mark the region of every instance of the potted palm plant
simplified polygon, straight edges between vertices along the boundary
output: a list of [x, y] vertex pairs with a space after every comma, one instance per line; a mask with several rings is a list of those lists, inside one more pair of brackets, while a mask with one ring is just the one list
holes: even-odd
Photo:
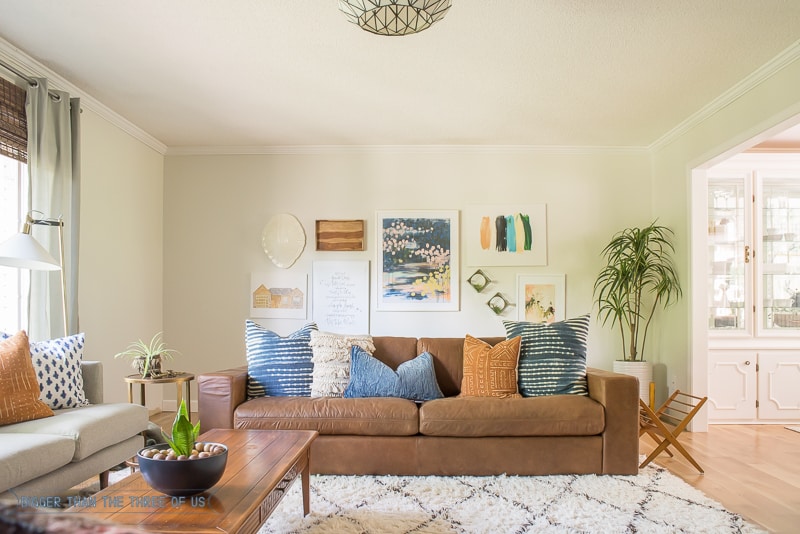
[[157, 378], [162, 375], [162, 362], [167, 359], [171, 359], [180, 352], [172, 349], [168, 349], [162, 339], [162, 332], [157, 332], [148, 344], [140, 339], [130, 344], [126, 350], [115, 355], [115, 359], [124, 358], [131, 360], [131, 366], [140, 374], [142, 378]]
[[649, 386], [652, 379], [652, 363], [645, 359], [645, 347], [648, 333], [654, 314], [659, 307], [665, 308], [679, 299], [682, 293], [672, 257], [674, 249], [671, 239], [674, 234], [672, 230], [654, 222], [643, 228], [632, 227], [618, 232], [601, 252], [607, 264], [599, 274], [594, 285], [594, 294], [599, 310], [599, 318], [605, 323], [618, 326], [622, 342], [622, 359], [615, 362], [614, 370], [639, 377], [641, 398], [647, 402], [649, 398]]

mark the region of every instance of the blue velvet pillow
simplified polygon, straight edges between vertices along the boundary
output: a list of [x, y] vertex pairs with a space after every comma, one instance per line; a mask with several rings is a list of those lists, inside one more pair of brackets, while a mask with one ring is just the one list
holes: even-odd
[[588, 395], [586, 372], [587, 343], [589, 323], [589, 314], [579, 317], [549, 324], [508, 321], [503, 321], [508, 339], [517, 336], [521, 336], [521, 344], [518, 368], [519, 392], [525, 397], [566, 394]]
[[311, 390], [313, 365], [310, 338], [311, 332], [317, 330], [316, 324], [310, 323], [285, 337], [262, 327], [253, 321], [246, 320], [246, 350], [248, 370], [247, 398], [267, 396], [310, 396]]
[[397, 372], [356, 345], [351, 348], [351, 362], [350, 381], [344, 393], [344, 398], [379, 397], [396, 397], [419, 401], [431, 400], [443, 397], [435, 376], [432, 356], [426, 351], [415, 358], [398, 365]]

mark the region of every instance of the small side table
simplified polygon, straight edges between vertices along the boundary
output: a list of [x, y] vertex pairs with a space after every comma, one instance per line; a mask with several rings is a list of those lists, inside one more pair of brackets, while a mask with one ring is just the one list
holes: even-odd
[[145, 386], [149, 384], [167, 384], [174, 383], [176, 386], [177, 401], [176, 408], [179, 408], [183, 397], [183, 389], [185, 389], [186, 402], [188, 411], [191, 412], [191, 400], [190, 383], [194, 378], [194, 374], [183, 372], [177, 372], [175, 375], [161, 378], [143, 378], [137, 374], [126, 376], [124, 379], [128, 386], [128, 402], [133, 404], [133, 387], [135, 383], [140, 385], [139, 392], [140, 404], [146, 407]]
[[[151, 384], [168, 384], [173, 383], [176, 385], [177, 401], [176, 407], [179, 408], [183, 397], [183, 389], [185, 389], [185, 393], [187, 408], [191, 420], [191, 400], [190, 383], [194, 378], [194, 374], [183, 372], [178, 372], [173, 375], [161, 378], [142, 378], [140, 374], [128, 375], [124, 379], [128, 387], [128, 402], [133, 404], [133, 394], [134, 384], [139, 384], [139, 404], [146, 406], [145, 386]], [[133, 457], [125, 462], [127, 466], [131, 468], [131, 473], [135, 472], [138, 467], [137, 457]]]

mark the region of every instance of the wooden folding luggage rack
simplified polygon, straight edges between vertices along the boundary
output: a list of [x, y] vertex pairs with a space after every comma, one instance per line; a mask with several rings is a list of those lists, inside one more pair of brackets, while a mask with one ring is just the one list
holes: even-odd
[[676, 390], [659, 409], [654, 412], [645, 402], [640, 399], [640, 426], [639, 435], [648, 434], [655, 442], [657, 446], [643, 462], [639, 467], [642, 468], [648, 464], [662, 452], [666, 452], [672, 458], [672, 452], [668, 449], [671, 445], [686, 458], [700, 473], [705, 473], [691, 455], [678, 441], [678, 437], [707, 400], [707, 397], [698, 397]]

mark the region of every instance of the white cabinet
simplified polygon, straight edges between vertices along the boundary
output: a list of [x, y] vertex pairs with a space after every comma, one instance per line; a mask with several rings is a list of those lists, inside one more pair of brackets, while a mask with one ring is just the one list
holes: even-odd
[[708, 422], [771, 423], [800, 421], [800, 158], [779, 164], [759, 160], [758, 156], [747, 155], [708, 171], [708, 247], [707, 285], [709, 358], [709, 383]]
[[709, 370], [708, 417], [710, 422], [743, 423], [769, 422], [776, 423], [792, 422], [800, 418], [800, 351], [767, 350], [763, 351], [735, 350], [712, 350], [709, 356]]

